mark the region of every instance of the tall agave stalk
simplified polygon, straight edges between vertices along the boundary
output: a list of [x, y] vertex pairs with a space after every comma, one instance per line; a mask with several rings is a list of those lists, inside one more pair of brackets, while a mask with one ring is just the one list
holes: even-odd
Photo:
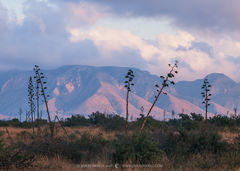
[[205, 120], [206, 122], [208, 118], [207, 114], [208, 116], [208, 107], [210, 106], [209, 101], [211, 100], [210, 97], [211, 96], [213, 95], [211, 93], [210, 95], [210, 90], [211, 86], [207, 78], [205, 78], [203, 84], [202, 88], [200, 88], [204, 91], [202, 92], [201, 93], [203, 98], [204, 98], [202, 103], [205, 105]]
[[37, 117], [37, 121], [38, 131], [38, 135], [40, 132], [40, 121], [39, 106], [39, 87], [40, 89], [39, 84], [36, 80], [36, 88], [35, 86], [36, 92], [35, 94], [36, 98], [36, 103]]
[[169, 83], [174, 85], [175, 83], [176, 82], [169, 80], [175, 76], [176, 75], [173, 75], [178, 73], [177, 69], [178, 67], [178, 60], [177, 62], [176, 60], [174, 65], [169, 64], [170, 70], [170, 71], [167, 75], [166, 77], [162, 76], [159, 77], [163, 80], [161, 85], [160, 87], [157, 83], [155, 86], [157, 89], [157, 95], [155, 97], [154, 101], [151, 106], [141, 126], [140, 131], [139, 133], [141, 134], [150, 115], [150, 114], [158, 99], [161, 94], [161, 93], [166, 94], [168, 94], [162, 90], [164, 89], [164, 88], [169, 86]]
[[125, 88], [127, 89], [126, 102], [126, 120], [125, 131], [127, 135], [128, 127], [128, 117], [129, 119], [128, 105], [129, 101], [128, 103], [129, 95], [130, 91], [131, 93], [131, 87], [134, 86], [133, 82], [134, 74], [133, 76], [133, 71], [130, 69], [129, 69], [125, 77], [126, 81], [125, 82]]
[[49, 97], [49, 95], [47, 95], [45, 91], [47, 88], [46, 86], [47, 82], [45, 81], [43, 81], [45, 77], [43, 73], [39, 71], [41, 70], [40, 69], [39, 66], [35, 65], [34, 69], [35, 73], [34, 79], [35, 77], [37, 84], [41, 85], [40, 86], [41, 92], [40, 90], [41, 94], [39, 94], [43, 97], [45, 105], [47, 112], [49, 124], [51, 136], [52, 138], [54, 135], [54, 125], [51, 120], [51, 117], [49, 111], [48, 102], [47, 97]]
[[28, 102], [30, 110], [30, 114], [32, 125], [33, 133], [34, 135], [34, 114], [35, 110], [34, 97], [34, 90], [32, 81], [32, 77], [29, 78], [28, 89]]

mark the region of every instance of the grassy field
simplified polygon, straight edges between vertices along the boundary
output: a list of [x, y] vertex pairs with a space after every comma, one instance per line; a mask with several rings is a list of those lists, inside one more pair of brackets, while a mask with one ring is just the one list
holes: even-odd
[[[63, 120], [55, 125], [54, 137], [50, 137], [48, 123], [42, 125], [39, 134], [36, 127], [34, 131], [31, 127], [31, 123], [27, 124], [12, 122], [4, 123], [0, 128], [0, 164], [1, 169], [17, 170], [21, 169], [28, 170], [114, 170], [117, 168], [127, 170], [238, 170], [240, 167], [240, 138], [239, 133], [240, 125], [239, 118], [216, 117], [208, 120], [207, 124], [202, 118], [194, 116], [188, 117], [183, 116], [178, 119], [173, 119], [165, 122], [155, 120], [151, 117], [147, 123], [146, 128], [142, 134], [138, 134], [143, 117], [129, 124], [129, 130], [126, 135], [125, 130], [124, 119], [119, 117], [110, 117], [99, 113], [91, 120], [80, 117], [73, 117], [66, 120]], [[63, 125], [64, 129], [60, 126]]]

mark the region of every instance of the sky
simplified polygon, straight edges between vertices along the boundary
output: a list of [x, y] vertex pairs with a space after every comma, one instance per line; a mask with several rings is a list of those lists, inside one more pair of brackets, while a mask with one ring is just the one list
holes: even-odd
[[65, 65], [121, 66], [134, 67], [148, 71], [154, 74], [161, 75], [165, 73], [169, 70], [168, 63], [172, 63], [177, 59], [179, 62], [179, 74], [176, 80], [192, 80], [203, 77], [210, 73], [224, 73], [236, 81], [240, 81], [240, 11], [238, 8], [240, 5], [240, 0], [173, 0], [169, 1], [163, 0], [120, 0], [122, 1], [108, 0], [0, 0], [0, 70], [10, 70], [14, 69], [25, 70], [30, 70], [36, 63], [45, 69], [55, 68]]

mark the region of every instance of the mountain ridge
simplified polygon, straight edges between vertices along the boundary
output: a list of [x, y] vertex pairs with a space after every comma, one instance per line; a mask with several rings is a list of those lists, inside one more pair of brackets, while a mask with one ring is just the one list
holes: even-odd
[[[155, 83], [160, 83], [160, 77], [147, 71], [143, 71], [137, 68], [125, 67], [104, 66], [70, 65], [66, 65], [55, 69], [42, 70], [46, 76], [48, 85], [48, 92], [51, 98], [49, 100], [50, 110], [53, 115], [57, 112], [66, 117], [70, 114], [78, 114], [87, 115], [97, 111], [118, 114], [124, 116], [125, 112], [125, 100], [124, 77], [128, 69], [133, 69], [135, 77], [134, 80], [135, 86], [129, 100], [130, 104], [130, 114], [135, 120], [139, 115], [141, 106], [143, 105], [146, 113], [154, 99], [156, 92], [154, 87]], [[202, 99], [200, 92], [204, 78], [209, 78], [210, 84], [212, 84], [213, 103], [210, 108], [211, 114], [218, 113], [224, 114], [227, 113], [233, 113], [233, 108], [240, 107], [240, 103], [236, 101], [240, 96], [240, 84], [234, 81], [223, 73], [212, 73], [201, 79], [197, 79], [192, 81], [179, 81], [173, 86], [166, 90], [169, 96], [161, 95], [152, 114], [159, 119], [163, 119], [163, 111], [166, 110], [166, 118], [171, 118], [172, 111], [179, 113], [183, 111], [187, 113], [193, 112], [200, 113], [204, 113], [204, 109], [201, 103]], [[0, 100], [0, 112], [3, 116], [16, 116], [20, 107], [25, 111], [28, 110], [27, 103], [27, 84], [29, 76], [33, 75], [33, 71], [22, 71], [20, 72], [12, 71], [10, 72], [0, 72], [0, 94], [2, 98]], [[40, 104], [43, 111], [44, 111], [44, 105]]]

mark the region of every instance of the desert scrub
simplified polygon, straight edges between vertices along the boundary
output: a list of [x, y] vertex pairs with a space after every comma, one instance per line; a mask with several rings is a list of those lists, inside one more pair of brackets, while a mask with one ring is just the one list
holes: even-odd
[[32, 153], [27, 153], [24, 149], [11, 145], [13, 146], [8, 146], [3, 143], [4, 142], [0, 141], [0, 169], [6, 170], [13, 169], [22, 169], [26, 168], [31, 167], [35, 157]]
[[150, 137], [146, 134], [144, 133], [140, 135], [133, 134], [132, 136], [121, 135], [117, 135], [117, 137], [113, 142], [113, 147], [114, 151], [112, 155], [113, 159], [113, 163], [117, 163], [122, 164], [128, 162], [135, 164], [148, 164], [160, 158], [162, 154], [162, 151], [158, 148], [158, 144]]
[[[75, 135], [73, 140], [62, 137], [54, 138], [56, 139], [48, 138], [43, 138], [38, 140], [34, 140], [29, 144], [25, 144], [24, 148], [38, 156], [46, 156], [50, 158], [51, 158], [57, 155], [61, 156], [66, 159], [70, 160], [77, 163], [80, 162], [88, 161], [90, 162], [98, 159], [103, 153], [108, 143], [101, 135], [96, 135], [96, 136], [85, 133], [79, 138], [78, 139]], [[71, 137], [73, 136], [72, 134]]]
[[209, 129], [206, 132], [206, 128], [192, 129], [188, 130], [182, 127], [178, 127], [176, 131], [176, 132], [169, 131], [158, 135], [152, 135], [159, 138], [158, 139], [158, 140], [160, 147], [169, 157], [178, 155], [181, 156], [189, 156], [193, 154], [200, 154], [204, 153], [215, 154], [220, 154], [226, 150], [227, 150], [227, 143], [221, 139], [221, 137], [215, 130]]

